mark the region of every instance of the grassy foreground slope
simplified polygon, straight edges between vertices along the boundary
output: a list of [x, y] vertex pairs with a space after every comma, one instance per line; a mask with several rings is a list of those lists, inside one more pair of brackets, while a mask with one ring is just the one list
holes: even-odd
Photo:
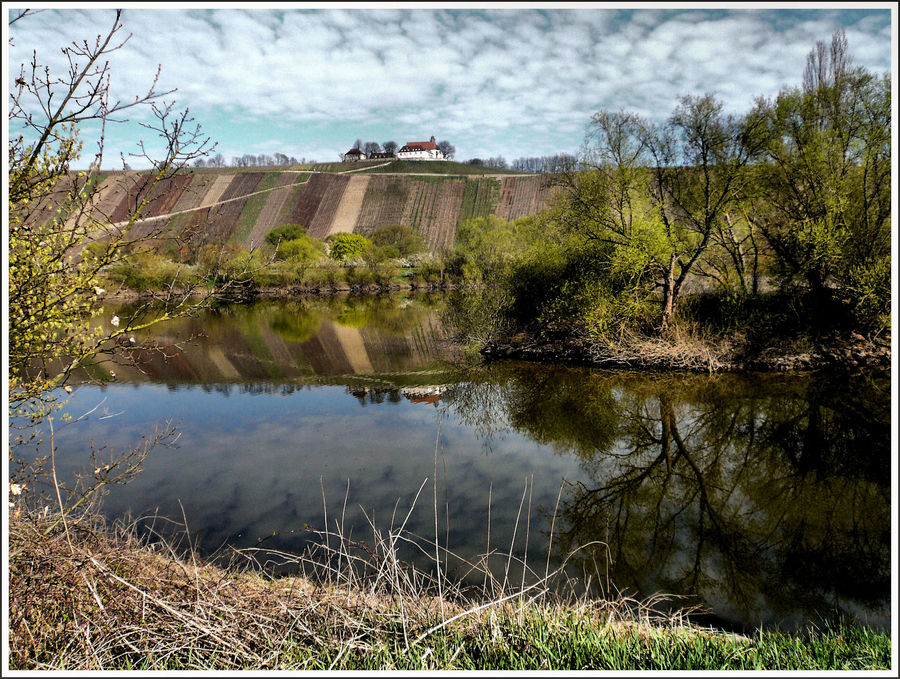
[[462, 599], [452, 586], [439, 590], [428, 576], [397, 563], [388, 540], [371, 545], [368, 565], [382, 577], [352, 571], [349, 547], [335, 549], [339, 571], [323, 569], [318, 580], [296, 577], [269, 579], [251, 570], [217, 567], [142, 544], [128, 528], [112, 534], [90, 518], [71, 519], [67, 529], [51, 514], [15, 514], [9, 524], [9, 664], [16, 670], [190, 670], [196, 669], [387, 670], [545, 670], [754, 669], [779, 670], [890, 669], [891, 636], [854, 625], [843, 625], [791, 635], [766, 631], [744, 638], [692, 626], [680, 618], [658, 618], [626, 601], [563, 600], [535, 589], [480, 600]]

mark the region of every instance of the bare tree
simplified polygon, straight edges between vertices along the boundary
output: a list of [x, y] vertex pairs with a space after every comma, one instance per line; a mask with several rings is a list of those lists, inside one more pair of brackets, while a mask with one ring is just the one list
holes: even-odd
[[383, 145], [384, 152], [392, 154], [396, 153], [398, 146], [397, 142], [393, 141], [385, 141]]
[[370, 142], [365, 142], [361, 149], [368, 157], [372, 154], [381, 152], [381, 146], [376, 142], [368, 141]]
[[454, 156], [456, 151], [455, 146], [445, 139], [437, 143], [438, 148], [440, 149], [446, 159], [452, 159]]

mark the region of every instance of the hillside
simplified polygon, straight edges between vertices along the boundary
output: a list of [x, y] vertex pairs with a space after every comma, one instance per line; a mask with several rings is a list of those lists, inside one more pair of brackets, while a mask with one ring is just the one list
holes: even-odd
[[[323, 238], [335, 232], [353, 232], [368, 235], [381, 227], [399, 223], [419, 230], [432, 250], [442, 250], [452, 246], [458, 224], [465, 219], [493, 214], [508, 220], [536, 214], [547, 206], [552, 192], [548, 175], [492, 174], [483, 177], [482, 168], [447, 162], [425, 162], [395, 161], [388, 164], [366, 161], [348, 169], [348, 164], [338, 164], [343, 171], [250, 168], [237, 171], [233, 168], [196, 170], [162, 182], [151, 189], [148, 175], [133, 173], [110, 173], [100, 182], [93, 202], [99, 217], [114, 223], [123, 221], [133, 206], [147, 200], [132, 234], [138, 237], [160, 232], [181, 238], [196, 247], [211, 243], [231, 243], [252, 247], [260, 244], [268, 232], [282, 223], [299, 223], [306, 227], [312, 237]], [[480, 172], [453, 173], [458, 167]]]

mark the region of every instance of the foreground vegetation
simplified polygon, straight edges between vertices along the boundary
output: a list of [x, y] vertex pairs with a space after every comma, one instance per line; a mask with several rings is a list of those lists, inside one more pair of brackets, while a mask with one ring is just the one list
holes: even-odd
[[331, 567], [301, 576], [271, 579], [246, 566], [223, 568], [202, 562], [197, 556], [140, 541], [132, 528], [107, 529], [95, 516], [61, 523], [54, 514], [16, 514], [10, 526], [10, 667], [16, 669], [92, 670], [105, 669], [318, 669], [372, 670], [401, 669], [599, 669], [614, 670], [637, 669], [886, 669], [890, 667], [890, 635], [847, 623], [792, 634], [759, 631], [749, 638], [698, 628], [679, 617], [663, 617], [633, 602], [564, 598], [547, 591], [547, 582], [511, 594], [478, 599], [445, 582], [443, 591], [431, 577], [397, 563], [393, 549], [400, 534], [391, 532], [362, 549], [332, 534]]

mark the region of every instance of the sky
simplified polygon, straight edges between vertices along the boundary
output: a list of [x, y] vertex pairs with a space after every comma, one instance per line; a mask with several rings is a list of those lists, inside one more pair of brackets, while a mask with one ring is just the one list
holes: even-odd
[[[684, 8], [676, 4], [617, 9], [597, 4], [568, 9], [505, 8], [500, 9], [411, 7], [312, 9], [281, 5], [270, 9], [143, 4], [125, 10], [123, 35], [131, 33], [130, 41], [109, 56], [112, 97], [126, 100], [146, 91], [160, 66], [159, 90], [178, 89], [168, 98], [187, 108], [226, 159], [246, 153], [279, 153], [321, 162], [336, 162], [356, 141], [392, 141], [449, 140], [456, 148], [456, 160], [503, 155], [505, 159], [578, 152], [592, 113], [602, 109], [627, 110], [659, 121], [670, 115], [680, 96], [712, 93], [734, 113], [746, 112], [757, 96], [774, 97], [781, 88], [800, 85], [807, 54], [818, 40], [829, 41], [834, 30], [845, 29], [854, 63], [877, 73], [891, 71], [891, 3], [874, 4], [871, 9], [783, 9], [771, 4], [749, 9]], [[66, 67], [59, 48], [75, 40], [93, 39], [113, 24], [113, 9], [70, 9], [66, 7], [28, 16], [9, 27], [7, 73], [11, 84], [33, 53], [55, 73]], [[135, 152], [142, 137], [154, 153], [152, 134], [137, 125], [150, 119], [147, 111], [132, 111], [129, 122], [107, 126], [104, 167], [121, 166], [120, 155]], [[95, 149], [96, 127], [85, 126], [85, 167]]]

